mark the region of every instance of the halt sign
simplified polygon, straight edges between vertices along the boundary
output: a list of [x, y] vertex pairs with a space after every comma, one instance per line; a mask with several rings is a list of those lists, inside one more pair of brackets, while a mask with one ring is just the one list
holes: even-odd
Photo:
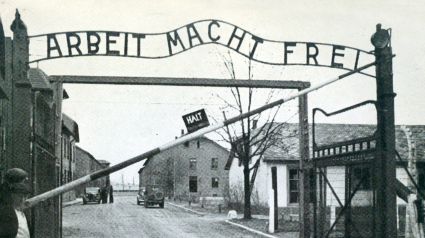
[[206, 127], [210, 125], [204, 109], [202, 109], [182, 116], [185, 124], [189, 134], [199, 129]]

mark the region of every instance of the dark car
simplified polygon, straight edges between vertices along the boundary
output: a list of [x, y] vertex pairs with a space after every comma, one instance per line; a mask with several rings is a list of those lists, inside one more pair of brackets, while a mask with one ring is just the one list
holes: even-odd
[[[143, 201], [143, 203], [146, 208], [149, 206], [153, 206], [157, 204], [162, 208], [164, 208], [164, 191], [163, 186], [159, 185], [146, 185], [145, 190], [142, 194], [140, 201]], [[138, 198], [138, 202], [139, 204], [139, 200]]]
[[91, 202], [100, 203], [101, 202], [100, 189], [99, 187], [87, 187], [84, 192], [83, 199], [83, 204], [88, 204], [86, 203]]

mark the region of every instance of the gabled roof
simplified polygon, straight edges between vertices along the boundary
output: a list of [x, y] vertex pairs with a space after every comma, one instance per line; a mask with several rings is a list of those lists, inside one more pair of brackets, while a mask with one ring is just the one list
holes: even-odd
[[68, 116], [66, 114], [62, 113], [62, 127], [64, 128], [70, 133], [74, 136], [76, 142], [79, 142], [79, 133], [78, 124]]
[[[200, 136], [202, 137], [199, 137], [189, 141], [190, 142], [196, 141], [198, 140], [202, 140], [206, 141], [210, 143], [221, 150], [222, 150], [227, 153], [229, 153], [229, 150], [225, 148], [216, 142], [210, 139], [205, 136]], [[142, 166], [140, 170], [139, 168], [139, 174], [145, 166], [149, 163], [150, 159], [151, 159], [155, 156], [145, 159]], [[176, 147], [172, 147], [160, 152], [164, 152], [172, 149]], [[178, 145], [176, 146], [182, 146], [182, 144]], [[184, 134], [183, 136], [185, 136]], [[176, 138], [177, 140], [177, 137]]]
[[31, 84], [32, 88], [39, 90], [51, 90], [51, 85], [46, 74], [43, 71], [38, 68], [30, 68], [28, 71], [28, 78]]
[[85, 154], [91, 159], [96, 162], [96, 163], [100, 165], [100, 164], [98, 160], [94, 158], [94, 156], [90, 154], [90, 153], [78, 146], [76, 146], [76, 149], [79, 150]]

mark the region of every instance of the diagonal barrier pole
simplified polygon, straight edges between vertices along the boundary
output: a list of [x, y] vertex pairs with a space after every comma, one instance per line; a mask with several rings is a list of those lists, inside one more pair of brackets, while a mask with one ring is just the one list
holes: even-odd
[[[219, 123], [218, 124], [203, 128], [197, 131], [167, 143], [133, 158], [127, 160], [108, 168], [90, 174], [54, 189], [41, 194], [26, 200], [24, 207], [28, 208], [48, 199], [64, 193], [73, 189], [78, 186], [108, 175], [131, 165], [158, 154], [165, 150], [192, 140], [202, 136], [208, 133], [219, 129], [228, 125], [252, 116], [296, 98], [309, 93], [351, 75], [359, 72], [372, 66], [376, 65], [380, 61], [375, 61], [354, 70], [338, 76], [338, 77], [328, 80], [310, 88], [305, 89], [287, 97], [262, 106], [256, 109], [239, 115]], [[388, 60], [396, 56], [392, 54], [392, 56], [383, 60]]]

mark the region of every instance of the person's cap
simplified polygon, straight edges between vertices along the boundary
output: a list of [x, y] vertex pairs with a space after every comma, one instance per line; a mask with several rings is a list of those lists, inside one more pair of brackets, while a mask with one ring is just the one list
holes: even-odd
[[19, 168], [12, 168], [7, 171], [5, 175], [5, 181], [10, 184], [20, 183], [24, 180], [28, 179], [28, 173], [25, 171]]
[[27, 194], [31, 193], [31, 191], [28, 185], [26, 184], [19, 183], [17, 184], [12, 184], [10, 187], [10, 191], [15, 194]]

